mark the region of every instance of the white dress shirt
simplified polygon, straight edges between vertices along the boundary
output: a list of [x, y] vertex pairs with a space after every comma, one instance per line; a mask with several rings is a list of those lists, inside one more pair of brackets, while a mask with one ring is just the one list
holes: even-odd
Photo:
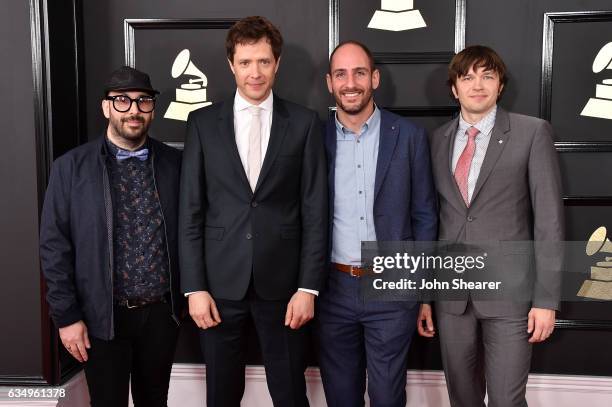
[[[248, 162], [249, 140], [249, 132], [252, 119], [252, 115], [248, 109], [252, 104], [243, 98], [238, 91], [236, 91], [233, 110], [234, 114], [234, 128], [236, 144], [243, 167], [246, 173], [249, 174]], [[261, 163], [263, 163], [269, 142], [273, 111], [273, 94], [271, 91], [269, 96], [257, 106], [262, 109], [260, 113], [261, 135]]]

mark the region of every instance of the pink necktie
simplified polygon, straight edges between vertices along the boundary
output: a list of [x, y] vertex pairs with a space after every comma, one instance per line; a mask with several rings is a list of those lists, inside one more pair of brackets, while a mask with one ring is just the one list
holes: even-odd
[[468, 188], [468, 178], [471, 165], [475, 151], [475, 139], [480, 130], [474, 127], [469, 127], [466, 132], [468, 136], [468, 140], [466, 145], [457, 162], [455, 169], [454, 176], [462, 196], [467, 206], [469, 207]]

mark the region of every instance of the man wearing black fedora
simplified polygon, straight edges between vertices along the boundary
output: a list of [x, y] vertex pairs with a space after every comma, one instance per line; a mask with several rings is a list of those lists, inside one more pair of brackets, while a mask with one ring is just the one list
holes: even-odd
[[57, 159], [53, 165], [42, 213], [40, 239], [41, 264], [47, 285], [47, 299], [53, 321], [58, 328], [61, 342], [73, 357], [84, 364], [92, 406], [127, 406], [130, 380], [134, 406], [166, 406], [170, 374], [178, 332], [178, 319], [181, 303], [177, 248], [178, 187], [181, 162], [181, 153], [148, 136], [148, 128], [154, 116], [156, 90], [152, 86], [148, 75], [130, 67], [122, 67], [113, 72], [104, 90], [102, 110], [109, 123], [103, 135], [97, 139], [74, 149]]

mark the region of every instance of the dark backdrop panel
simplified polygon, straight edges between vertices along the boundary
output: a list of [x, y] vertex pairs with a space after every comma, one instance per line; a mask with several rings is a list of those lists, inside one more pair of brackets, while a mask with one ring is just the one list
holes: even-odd
[[155, 24], [159, 29], [149, 28], [147, 22], [140, 23], [144, 29], [135, 29], [134, 44], [135, 67], [149, 74], [154, 85], [161, 93], [157, 98], [155, 119], [151, 127], [151, 135], [162, 141], [179, 142], [184, 141], [185, 121], [166, 117], [169, 106], [176, 98], [176, 89], [191, 79], [199, 79], [193, 75], [182, 75], [174, 79], [171, 72], [176, 56], [184, 49], [188, 49], [192, 65], [207, 77], [206, 98], [202, 101], [217, 102], [233, 97], [235, 83], [227, 62], [224, 41], [229, 23], [223, 24], [225, 28], [217, 28], [215, 21], [202, 21], [185, 27], [180, 21], [161, 20]]
[[[580, 115], [588, 100], [595, 97], [596, 84], [601, 84], [604, 79], [612, 79], [612, 70], [607, 69], [599, 73], [594, 73], [592, 69], [594, 59], [601, 48], [606, 44], [612, 41], [612, 14], [609, 21], [595, 22], [556, 23], [554, 29], [554, 45], [552, 79], [551, 112], [550, 120], [554, 125], [558, 141], [610, 141], [612, 133], [612, 120], [593, 118]], [[610, 109], [612, 112], [612, 100]]]
[[[569, 196], [612, 196], [612, 152], [565, 152], [558, 155], [563, 176], [563, 183], [564, 193]], [[608, 133], [608, 139], [611, 138], [612, 133]], [[587, 239], [590, 234], [582, 237]]]
[[450, 89], [446, 86], [447, 68], [442, 64], [378, 64], [381, 75], [380, 87], [376, 93], [376, 100], [382, 106], [444, 106], [455, 103], [450, 96]]
[[0, 14], [0, 54], [6, 57], [0, 66], [0, 122], [2, 133], [2, 157], [0, 161], [0, 188], [2, 197], [0, 201], [0, 298], [0, 320], [4, 331], [0, 338], [0, 382], [27, 378], [34, 381], [43, 377], [40, 284], [37, 240], [38, 228], [38, 204], [35, 127], [34, 92], [32, 69], [32, 49], [30, 39], [30, 8], [27, 1], [13, 0], [3, 2], [3, 10]]

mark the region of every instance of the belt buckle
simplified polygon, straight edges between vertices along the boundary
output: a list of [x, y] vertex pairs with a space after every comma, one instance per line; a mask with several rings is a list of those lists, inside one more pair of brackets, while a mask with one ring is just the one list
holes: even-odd
[[349, 274], [350, 276], [355, 278], [359, 278], [360, 276], [358, 272], [357, 273], [353, 270], [358, 270], [359, 268], [360, 267], [356, 266], [350, 265], [350, 270]]

